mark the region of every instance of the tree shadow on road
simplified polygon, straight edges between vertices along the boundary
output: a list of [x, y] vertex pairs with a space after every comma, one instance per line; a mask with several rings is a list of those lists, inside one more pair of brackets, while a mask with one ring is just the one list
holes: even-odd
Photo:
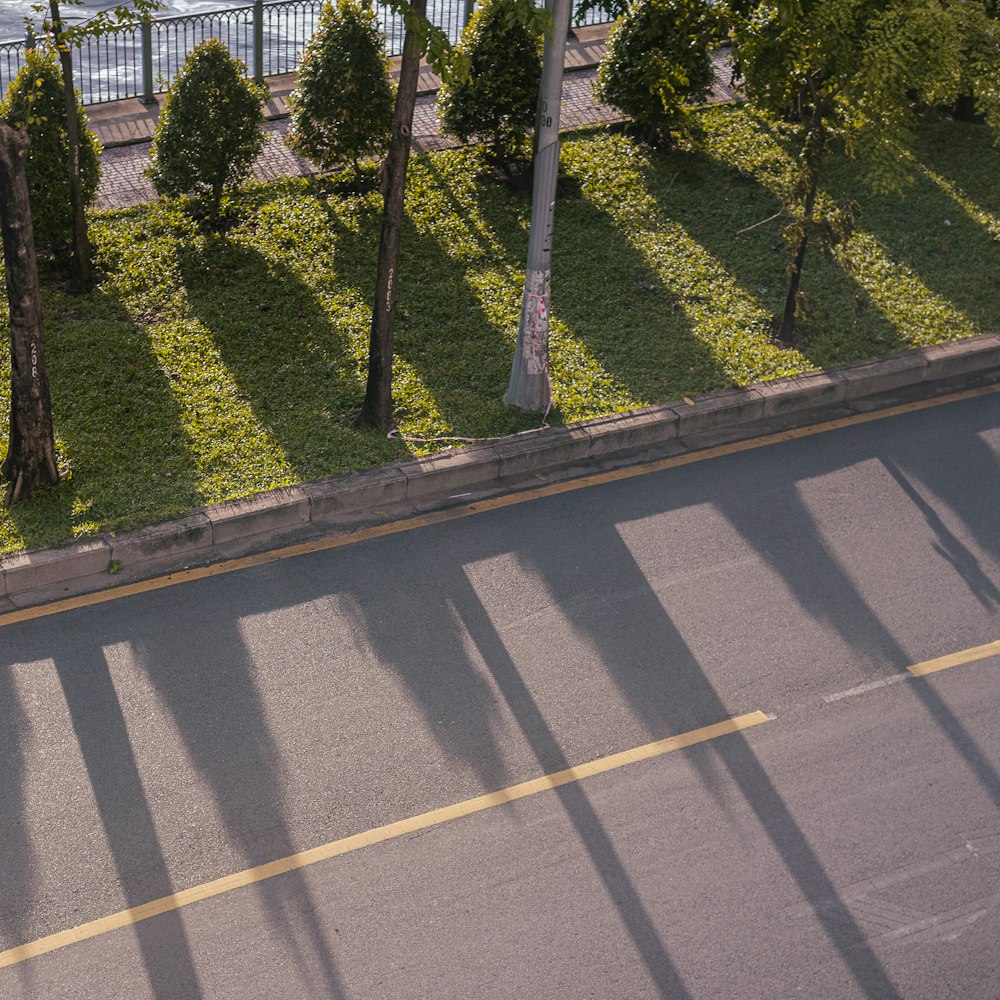
[[[175, 889], [164, 854], [107, 661], [99, 649], [76, 648], [71, 661], [57, 656], [55, 664], [124, 900], [128, 908], [172, 895]], [[187, 935], [179, 912], [169, 910], [154, 921], [141, 921], [133, 926], [151, 991], [158, 1000], [182, 995], [198, 999], [202, 992]]]
[[[31, 726], [30, 716], [14, 684], [14, 663], [5, 656], [0, 655], [0, 841], [3, 845], [4, 861], [0, 868], [0, 927], [5, 943], [0, 950], [25, 943], [30, 925], [29, 915], [34, 904], [36, 854], [27, 831], [25, 820], [25, 760], [23, 744], [28, 740]], [[30, 964], [17, 967], [18, 974], [26, 985], [30, 984], [31, 973]]]
[[[200, 618], [205, 625], [211, 622], [211, 653], [206, 657], [205, 635], [189, 627], [181, 631], [156, 625], [130, 632], [127, 639], [137, 660], [170, 711], [193, 768], [207, 785], [228, 838], [238, 849], [248, 868], [290, 855], [308, 845], [297, 844], [286, 818], [282, 766], [254, 677], [254, 664], [235, 622], [220, 621], [209, 614]], [[337, 998], [345, 995], [328, 943], [316, 915], [316, 904], [302, 872], [294, 869], [278, 879], [267, 879], [257, 886], [268, 920], [295, 966], [304, 995]], [[206, 670], [211, 671], [215, 697], [206, 697]]]

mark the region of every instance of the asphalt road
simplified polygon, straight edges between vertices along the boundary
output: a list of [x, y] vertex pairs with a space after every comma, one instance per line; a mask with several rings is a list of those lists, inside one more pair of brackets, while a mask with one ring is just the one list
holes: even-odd
[[631, 748], [759, 710], [758, 725], [468, 815], [421, 827], [332, 858], [190, 903], [181, 896], [151, 917], [0, 968], [0, 997], [697, 998], [1000, 998], [1000, 654], [916, 678], [908, 666], [1000, 640], [1000, 393], [533, 501], [0, 629], [0, 951], [266, 863]]

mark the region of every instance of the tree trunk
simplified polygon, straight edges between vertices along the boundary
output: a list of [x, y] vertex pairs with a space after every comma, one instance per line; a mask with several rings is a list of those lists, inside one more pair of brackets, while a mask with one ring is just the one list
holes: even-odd
[[[393, 416], [392, 383], [393, 338], [400, 238], [404, 215], [404, 198], [421, 51], [409, 28], [405, 33], [400, 76], [395, 103], [393, 127], [384, 172], [384, 199], [369, 350], [369, 363], [366, 392], [359, 419], [361, 424], [391, 430]], [[420, 17], [425, 14], [427, 0], [413, 0], [411, 7]]]
[[814, 111], [801, 156], [803, 172], [800, 176], [800, 187], [805, 190], [800, 238], [789, 271], [789, 283], [782, 317], [777, 333], [778, 339], [789, 344], [794, 343], [797, 299], [803, 265], [813, 221], [821, 161], [826, 151], [826, 134], [823, 122], [824, 109], [820, 105]]
[[69, 49], [61, 41], [63, 31], [58, 0], [49, 0], [53, 34], [55, 38], [61, 67], [67, 118], [68, 175], [73, 228], [74, 291], [85, 294], [94, 288], [94, 280], [82, 187], [80, 160], [80, 141], [77, 105], [73, 82], [72, 61]]
[[536, 120], [531, 226], [529, 236], [526, 273], [517, 338], [505, 402], [526, 412], [548, 413], [552, 403], [549, 375], [549, 322], [551, 298], [551, 257], [560, 152], [559, 127], [566, 40], [571, 10], [570, 0], [549, 0], [548, 7], [553, 17], [553, 30], [544, 40], [543, 66]]
[[797, 299], [802, 269], [808, 243], [810, 227], [812, 223], [814, 205], [818, 176], [814, 173], [807, 195], [800, 238], [789, 272], [789, 283], [781, 321], [777, 334], [778, 339], [787, 344], [793, 343], [795, 332], [794, 328]]
[[26, 161], [29, 141], [25, 130], [15, 130], [0, 121], [0, 222], [10, 315], [11, 363], [11, 403], [8, 450], [0, 472], [8, 480], [7, 503], [29, 499], [46, 478], [53, 483], [58, 481], [49, 389], [44, 360], [40, 296], [26, 173]]

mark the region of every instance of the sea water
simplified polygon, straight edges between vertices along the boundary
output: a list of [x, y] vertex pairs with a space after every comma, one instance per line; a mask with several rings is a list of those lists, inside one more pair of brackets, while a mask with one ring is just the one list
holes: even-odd
[[[24, 17], [30, 17], [39, 25], [44, 16], [32, 11], [32, 4], [26, 0], [0, 0], [0, 41], [9, 41], [24, 37]], [[202, 12], [250, 5], [248, 0], [242, 3], [223, 0], [172, 0], [156, 13], [159, 17]], [[86, 0], [80, 4], [61, 4], [60, 11], [66, 21], [75, 23], [85, 20], [100, 11], [118, 5], [112, 0]]]

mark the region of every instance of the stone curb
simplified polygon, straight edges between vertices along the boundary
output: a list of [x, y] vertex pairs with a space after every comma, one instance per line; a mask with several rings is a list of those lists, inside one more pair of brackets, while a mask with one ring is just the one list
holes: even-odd
[[766, 420], [773, 425], [818, 422], [853, 409], [872, 410], [871, 397], [928, 382], [1000, 372], [1000, 332], [905, 352], [888, 357], [794, 376], [559, 427], [529, 432], [458, 450], [273, 491], [245, 499], [209, 506], [178, 520], [119, 535], [110, 534], [60, 548], [29, 551], [0, 559], [0, 599], [12, 606], [30, 605], [32, 595], [50, 598], [52, 589], [93, 590], [115, 585], [120, 569], [129, 580], [213, 561], [233, 553], [263, 549], [280, 541], [377, 520], [417, 507], [425, 509], [475, 495], [503, 492], [524, 481], [633, 459], [697, 450], [707, 436], [728, 432], [732, 440]]

